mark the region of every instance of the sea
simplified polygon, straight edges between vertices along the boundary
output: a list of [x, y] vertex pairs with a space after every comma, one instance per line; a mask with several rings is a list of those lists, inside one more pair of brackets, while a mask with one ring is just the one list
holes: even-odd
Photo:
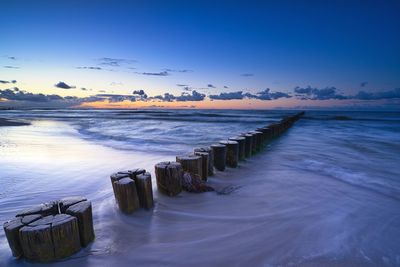
[[[96, 238], [93, 244], [71, 257], [46, 266], [129, 266], [133, 264], [146, 266], [400, 266], [400, 113], [384, 111], [359, 111], [307, 110], [304, 116], [279, 137], [269, 141], [261, 152], [239, 163], [239, 167], [217, 173], [209, 179], [210, 186], [226, 186], [235, 189], [227, 195], [210, 192], [199, 194], [184, 192], [172, 199], [157, 192], [153, 166], [159, 161], [174, 161], [176, 156], [191, 153], [195, 147], [207, 146], [272, 123], [299, 111], [293, 110], [202, 110], [142, 109], [132, 110], [110, 109], [99, 110], [87, 109], [38, 109], [34, 110], [0, 110], [0, 118], [24, 120], [32, 124], [24, 126], [0, 127], [0, 223], [9, 220], [20, 210], [39, 203], [55, 200], [65, 196], [82, 195], [92, 201]], [[112, 172], [143, 167], [152, 174], [155, 203], [154, 209], [150, 211], [141, 210], [131, 215], [121, 214], [115, 203], [109, 178]], [[4, 233], [0, 229], [0, 266], [41, 266], [27, 261], [13, 258]]]

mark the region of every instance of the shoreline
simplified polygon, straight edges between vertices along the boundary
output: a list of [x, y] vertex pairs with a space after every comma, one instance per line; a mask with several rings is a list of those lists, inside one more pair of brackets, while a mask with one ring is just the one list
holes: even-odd
[[24, 126], [31, 125], [31, 123], [29, 122], [17, 120], [12, 119], [0, 118], [0, 127], [17, 126]]

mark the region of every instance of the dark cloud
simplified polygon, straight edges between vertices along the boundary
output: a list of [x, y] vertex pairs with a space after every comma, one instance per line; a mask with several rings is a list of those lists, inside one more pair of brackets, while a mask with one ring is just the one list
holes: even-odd
[[138, 74], [152, 76], [169, 76], [169, 73], [167, 71], [163, 71], [161, 72], [135, 72]]
[[246, 77], [250, 77], [255, 75], [251, 73], [244, 73], [239, 76], [241, 76]]
[[79, 89], [83, 90], [81, 91], [87, 91], [88, 89], [83, 87]]
[[298, 87], [298, 86], [294, 88], [294, 91], [301, 99], [306, 100], [319, 100], [340, 99], [346, 99], [349, 98], [345, 96], [337, 93], [337, 88], [335, 87], [317, 88], [313, 88], [309, 86], [304, 88]]
[[175, 84], [179, 87], [187, 87], [189, 85], [183, 84]]
[[8, 66], [4, 66], [4, 68], [13, 69], [20, 69], [20, 67], [7, 65]]
[[218, 95], [209, 95], [209, 98], [213, 100], [231, 100], [238, 99], [242, 99], [246, 96], [243, 93], [243, 91], [237, 91], [235, 92], [225, 92], [221, 93]]
[[7, 84], [12, 83], [14, 84], [18, 81], [14, 80], [9, 80], [11, 81], [4, 80], [0, 80], [0, 83], [3, 84]]
[[173, 96], [175, 95], [168, 93], [163, 94], [165, 95], [159, 95], [149, 98], [152, 99], [159, 100], [165, 102], [169, 102], [176, 101], [180, 102], [191, 101], [202, 101], [205, 99], [206, 95], [201, 93], [199, 93], [195, 90], [190, 93], [184, 92], [179, 96]]
[[134, 60], [117, 58], [114, 58], [104, 57], [99, 59], [100, 63], [98, 64], [101, 65], [112, 67], [119, 67], [123, 65], [127, 65], [132, 64], [138, 61]]
[[81, 66], [80, 67], [76, 67], [77, 69], [81, 69], [96, 70], [102, 70], [102, 68], [100, 67], [86, 66]]
[[54, 86], [58, 88], [65, 89], [72, 89], [76, 88], [75, 86], [71, 86], [67, 84], [64, 82], [61, 81], [56, 84]]
[[145, 90], [140, 89], [142, 90], [135, 90], [133, 91], [133, 95], [137, 95], [139, 96], [139, 100], [144, 100], [148, 98], [147, 94], [143, 91]]
[[391, 99], [395, 99], [400, 98], [400, 88], [394, 88], [396, 89], [386, 91], [376, 92], [368, 92], [362, 91], [358, 92], [356, 95], [349, 97], [353, 99], [364, 100], [374, 100]]
[[243, 91], [229, 92], [220, 93], [219, 95], [210, 95], [209, 98], [213, 100], [238, 100], [246, 98], [249, 99], [269, 100], [273, 100], [281, 98], [288, 98], [292, 97], [289, 94], [281, 92], [271, 92], [269, 88], [266, 89], [255, 94], [249, 93], [243, 93]]
[[360, 87], [364, 87], [369, 83], [367, 82], [361, 82], [360, 85]]
[[230, 88], [228, 86], [224, 86], [225, 89]]
[[192, 70], [184, 69], [164, 69], [164, 71], [168, 72], [172, 72], [183, 73], [193, 72]]
[[212, 84], [208, 84], [207, 87], [210, 88], [217, 88]]
[[136, 97], [132, 95], [113, 94], [112, 94], [97, 94], [96, 97], [100, 98], [103, 100], [107, 100], [110, 102], [114, 102], [112, 103], [118, 102], [122, 102], [126, 100], [133, 102], [137, 101], [136, 100]]
[[98, 92], [105, 93], [106, 93], [106, 90], [98, 90]]
[[12, 56], [8, 56], [8, 59], [12, 60], [16, 60], [16, 57]]

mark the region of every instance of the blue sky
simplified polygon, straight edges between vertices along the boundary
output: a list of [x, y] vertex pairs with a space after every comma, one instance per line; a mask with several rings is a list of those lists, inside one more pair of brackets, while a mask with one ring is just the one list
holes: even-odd
[[[134, 90], [144, 90], [148, 96], [171, 94], [178, 97], [183, 93], [193, 95], [193, 90], [205, 96], [205, 100], [210, 101], [208, 96], [242, 92], [243, 100], [256, 101], [262, 106], [301, 105], [301, 98], [309, 104], [318, 98], [309, 94], [296, 97], [295, 87], [319, 89], [336, 88], [329, 98], [334, 106], [341, 95], [351, 99], [366, 100], [355, 96], [362, 90], [375, 95], [384, 92], [392, 103], [396, 97], [400, 83], [400, 1], [59, 1], [1, 1], [0, 29], [3, 37], [0, 46], [0, 80], [5, 81], [17, 80], [12, 85], [25, 92], [36, 94], [85, 97], [101, 94], [129, 95]], [[284, 93], [291, 97], [274, 98], [271, 94], [261, 100], [258, 93], [267, 90]], [[11, 89], [11, 83], [0, 83], [0, 90]], [[60, 82], [70, 85], [69, 89], [55, 87]], [[0, 96], [5, 104], [5, 93]], [[381, 95], [379, 105], [384, 105]]]

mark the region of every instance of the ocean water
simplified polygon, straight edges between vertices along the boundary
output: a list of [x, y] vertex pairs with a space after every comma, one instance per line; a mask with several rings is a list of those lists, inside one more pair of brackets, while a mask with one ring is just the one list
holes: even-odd
[[[192, 151], [194, 147], [210, 144], [276, 121], [296, 111], [195, 110], [42, 110], [14, 111], [0, 111], [0, 117], [24, 119], [32, 122], [30, 126], [0, 127], [0, 221], [5, 222], [19, 210], [34, 204], [70, 195], [85, 195], [93, 202], [96, 242], [71, 258], [58, 262], [54, 266], [110, 266], [136, 264], [147, 266], [222, 266], [400, 266], [400, 114], [395, 112], [307, 111], [305, 116], [280, 137], [271, 141], [262, 152], [240, 164], [239, 168], [217, 173], [209, 182], [214, 186], [233, 186], [238, 189], [228, 195], [218, 195], [212, 192], [201, 194], [182, 193], [178, 198], [168, 198], [155, 192], [156, 207], [151, 211], [140, 211], [130, 216], [120, 214], [115, 205], [108, 176], [115, 171], [138, 167], [145, 168], [153, 173], [154, 164], [159, 161], [174, 160], [175, 156]], [[0, 266], [31, 266], [27, 261], [12, 259], [3, 231], [0, 232]], [[154, 176], [153, 186], [156, 191]]]

